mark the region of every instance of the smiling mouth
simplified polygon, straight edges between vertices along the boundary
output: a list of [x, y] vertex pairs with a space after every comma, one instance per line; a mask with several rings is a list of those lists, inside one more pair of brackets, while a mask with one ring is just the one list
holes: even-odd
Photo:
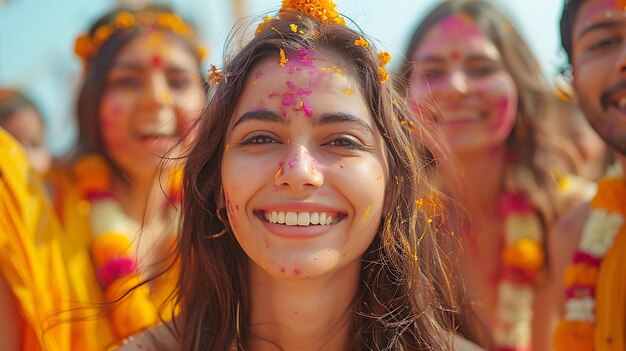
[[322, 226], [333, 225], [342, 220], [346, 216], [342, 214], [334, 212], [306, 212], [284, 211], [257, 211], [257, 213], [265, 222], [288, 226]]

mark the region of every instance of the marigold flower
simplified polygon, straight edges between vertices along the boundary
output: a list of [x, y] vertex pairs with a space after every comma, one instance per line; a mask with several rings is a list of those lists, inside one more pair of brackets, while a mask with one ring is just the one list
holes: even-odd
[[595, 286], [597, 281], [598, 275], [598, 268], [585, 264], [575, 264], [567, 267], [564, 274], [563, 281], [564, 286], [567, 288], [574, 286]]
[[336, 5], [332, 0], [283, 0], [282, 3], [281, 11], [289, 9], [306, 14], [312, 18], [322, 23], [345, 24], [345, 21], [335, 9]]
[[379, 54], [380, 65], [382, 65], [382, 66], [386, 65], [390, 62], [392, 58], [388, 51], [381, 51]]
[[94, 238], [91, 249], [91, 254], [94, 262], [98, 268], [104, 267], [108, 261], [128, 256], [131, 245], [129, 238], [126, 235], [110, 231], [98, 236]]
[[108, 26], [102, 26], [97, 29], [94, 33], [93, 38], [94, 41], [98, 46], [101, 45], [108, 40], [113, 33], [113, 30]]
[[369, 45], [368, 41], [366, 41], [363, 37], [359, 37], [359, 39], [355, 40], [354, 44], [357, 46], [361, 46], [367, 48]]
[[105, 161], [98, 156], [92, 155], [88, 155], [77, 162], [73, 169], [74, 176], [76, 180], [78, 190], [84, 197], [92, 193], [107, 192], [111, 187], [111, 183], [112, 179], [110, 171]]
[[622, 217], [626, 217], [626, 209], [623, 204], [623, 201], [626, 196], [626, 184], [622, 178], [614, 178], [610, 179], [604, 179], [599, 181], [597, 194], [593, 199], [591, 203], [591, 208], [601, 208], [606, 211], [620, 214]]
[[84, 60], [91, 58], [94, 52], [94, 46], [91, 39], [88, 35], [84, 34], [76, 39], [74, 50], [75, 54]]
[[502, 254], [503, 264], [515, 268], [523, 270], [535, 271], [539, 270], [543, 266], [544, 258], [544, 253], [540, 245], [536, 241], [529, 239], [522, 239], [513, 244], [506, 246]]
[[380, 80], [382, 84], [383, 83], [386, 82], [389, 78], [390, 77], [388, 73], [385, 68], [381, 66], [382, 67], [379, 67]]
[[118, 13], [113, 21], [113, 22], [117, 28], [123, 29], [127, 29], [131, 27], [135, 24], [135, 19], [133, 15], [129, 12], [124, 11], [119, 13]]

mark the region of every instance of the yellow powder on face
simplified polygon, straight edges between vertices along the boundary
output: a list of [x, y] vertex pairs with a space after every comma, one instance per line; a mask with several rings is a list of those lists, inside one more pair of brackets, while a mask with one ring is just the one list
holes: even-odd
[[280, 55], [280, 59], [279, 64], [282, 66], [280, 67], [284, 67], [287, 62], [288, 62], [288, 57], [287, 59], [284, 50], [281, 48], [279, 52]]

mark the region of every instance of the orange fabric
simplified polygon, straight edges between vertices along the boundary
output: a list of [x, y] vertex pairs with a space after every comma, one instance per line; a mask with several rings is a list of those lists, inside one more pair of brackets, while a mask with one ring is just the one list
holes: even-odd
[[[607, 253], [602, 262], [598, 277], [596, 292], [596, 318], [595, 347], [595, 351], [621, 351], [626, 350], [626, 237], [626, 224], [616, 236], [613, 246]], [[621, 199], [626, 202], [626, 197]]]
[[69, 287], [62, 255], [62, 233], [41, 181], [30, 168], [26, 157], [18, 143], [4, 131], [0, 129], [0, 208], [0, 273], [17, 300], [24, 322], [22, 340], [23, 350], [69, 350], [71, 343], [71, 330], [69, 324], [61, 323], [62, 313], [69, 310]]

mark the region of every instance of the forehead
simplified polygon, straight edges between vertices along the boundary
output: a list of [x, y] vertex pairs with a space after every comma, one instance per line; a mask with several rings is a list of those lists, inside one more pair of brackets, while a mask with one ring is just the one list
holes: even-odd
[[613, 21], [620, 20], [626, 20], [623, 15], [626, 8], [626, 0], [588, 0], [583, 2], [578, 11], [575, 18], [573, 29], [574, 40], [584, 31], [589, 27], [596, 23], [609, 20]]
[[168, 60], [183, 65], [188, 65], [193, 66], [197, 65], [197, 60], [184, 43], [182, 39], [171, 33], [167, 33], [157, 29], [146, 28], [124, 45], [119, 52], [113, 61], [133, 61], [152, 60], [155, 55], [164, 60]]
[[500, 58], [499, 51], [493, 42], [473, 20], [469, 15], [459, 14], [454, 14], [443, 19], [432, 26], [427, 32], [417, 50], [414, 58], [418, 59], [435, 54], [444, 54], [454, 52], [464, 52], [485, 55], [492, 58]]
[[273, 111], [289, 120], [293, 116], [319, 117], [324, 114], [342, 112], [349, 113], [371, 122], [371, 115], [368, 105], [357, 80], [346, 62], [339, 58], [333, 53], [321, 50], [303, 50], [291, 55], [285, 55], [282, 61], [279, 52], [259, 62], [248, 75], [243, 93], [237, 104], [231, 125], [245, 112], [264, 109]]

